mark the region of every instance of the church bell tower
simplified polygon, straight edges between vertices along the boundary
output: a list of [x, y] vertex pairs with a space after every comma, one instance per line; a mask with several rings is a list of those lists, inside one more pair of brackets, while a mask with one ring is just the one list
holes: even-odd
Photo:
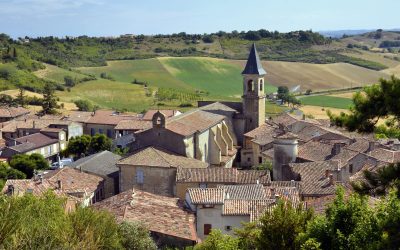
[[255, 44], [253, 42], [250, 52], [245, 68], [242, 73], [243, 77], [243, 112], [245, 119], [245, 133], [246, 133], [264, 124], [265, 122], [265, 101], [266, 97], [264, 93], [264, 75], [266, 75], [266, 72], [263, 68], [258, 55]]

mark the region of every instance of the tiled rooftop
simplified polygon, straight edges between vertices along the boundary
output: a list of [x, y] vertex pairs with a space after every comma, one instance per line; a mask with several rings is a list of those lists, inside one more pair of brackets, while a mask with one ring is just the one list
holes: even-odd
[[167, 168], [172, 167], [176, 168], [180, 167], [185, 168], [204, 168], [208, 167], [208, 163], [203, 162], [199, 160], [185, 157], [168, 151], [160, 148], [151, 147], [147, 147], [147, 148], [139, 150], [135, 152], [129, 156], [119, 161], [117, 165], [133, 165], [140, 166], [161, 167], [165, 167]]
[[145, 192], [133, 189], [119, 194], [94, 204], [94, 208], [106, 210], [114, 214], [119, 221], [132, 221], [139, 222], [146, 226], [150, 231], [188, 240], [196, 241], [197, 237], [194, 224], [195, 218], [193, 214], [187, 211], [185, 211], [179, 203], [177, 198], [166, 197]]
[[271, 181], [270, 175], [269, 171], [255, 170], [238, 170], [235, 168], [178, 168], [176, 178], [176, 182], [187, 183], [221, 183], [229, 184], [227, 183], [236, 184], [256, 184], [258, 180], [259, 184], [265, 184]]
[[334, 194], [336, 189], [336, 181], [332, 186], [330, 183], [329, 177], [326, 176], [326, 170], [332, 171], [336, 171], [338, 169], [339, 165], [337, 161], [321, 161], [317, 162], [295, 163], [289, 164], [293, 171], [299, 174], [301, 179], [301, 195], [323, 195]]
[[0, 117], [3, 118], [12, 118], [17, 117], [23, 115], [29, 114], [30, 112], [31, 111], [22, 107], [0, 107]]

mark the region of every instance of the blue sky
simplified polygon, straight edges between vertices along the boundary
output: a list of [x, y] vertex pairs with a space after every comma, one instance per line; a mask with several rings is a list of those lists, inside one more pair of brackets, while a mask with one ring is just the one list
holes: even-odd
[[189, 33], [207, 33], [221, 30], [225, 31], [259, 29], [278, 30], [283, 32], [302, 29], [320, 30], [394, 28], [400, 28], [398, 15], [400, 4], [399, 0], [307, 0], [241, 0], [199, 0], [195, 1], [185, 0], [0, 0], [0, 33], [6, 33], [14, 37], [23, 36], [57, 36], [72, 35], [109, 36], [129, 33], [138, 34], [176, 33], [182, 31]]

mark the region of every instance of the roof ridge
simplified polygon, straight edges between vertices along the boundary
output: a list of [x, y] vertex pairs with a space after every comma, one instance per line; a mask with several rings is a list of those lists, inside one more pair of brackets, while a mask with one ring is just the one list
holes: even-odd
[[167, 155], [167, 153], [161, 150], [154, 147], [149, 147], [158, 155], [166, 162], [171, 166], [173, 165], [171, 162], [162, 155], [161, 156], [160, 152], [166, 153]]

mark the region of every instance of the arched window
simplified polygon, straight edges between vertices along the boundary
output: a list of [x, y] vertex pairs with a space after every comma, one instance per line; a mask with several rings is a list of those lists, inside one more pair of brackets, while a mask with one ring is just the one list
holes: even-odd
[[252, 91], [250, 92], [254, 91], [254, 87], [253, 80], [249, 80], [247, 83], [247, 89], [249, 92]]
[[264, 83], [260, 82], [260, 91], [263, 91], [263, 84]]

